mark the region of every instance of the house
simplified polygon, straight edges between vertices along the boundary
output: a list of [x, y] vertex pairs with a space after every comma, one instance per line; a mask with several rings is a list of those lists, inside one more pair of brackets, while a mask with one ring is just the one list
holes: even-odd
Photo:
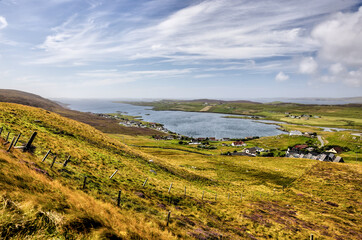
[[258, 152], [262, 152], [265, 150], [263, 148], [257, 147], [252, 147]]
[[230, 141], [230, 138], [224, 138], [221, 140], [226, 141]]
[[233, 146], [239, 146], [237, 147], [242, 146], [246, 146], [246, 144], [242, 141], [238, 141], [234, 142], [230, 145]]
[[251, 148], [246, 148], [243, 150], [245, 153], [250, 154], [254, 156], [257, 156], [255, 155], [259, 152], [263, 152], [264, 150], [264, 149], [257, 147], [253, 147]]
[[335, 147], [334, 147], [327, 151], [325, 152], [335, 153], [333, 154], [338, 154], [343, 152], [343, 149], [341, 147], [337, 146]]
[[174, 138], [174, 136], [170, 135], [166, 137], [166, 140], [173, 140]]
[[300, 150], [298, 151], [308, 148], [308, 145], [304, 144], [298, 144], [300, 145], [295, 145], [293, 148], [293, 150]]
[[214, 137], [210, 137], [209, 140], [212, 141], [216, 141], [218, 140]]
[[255, 149], [249, 148], [247, 148], [243, 150], [243, 152], [249, 154], [253, 156], [256, 156], [257, 153]]
[[293, 130], [289, 132], [289, 135], [292, 136], [301, 136], [302, 134], [303, 133], [297, 130]]

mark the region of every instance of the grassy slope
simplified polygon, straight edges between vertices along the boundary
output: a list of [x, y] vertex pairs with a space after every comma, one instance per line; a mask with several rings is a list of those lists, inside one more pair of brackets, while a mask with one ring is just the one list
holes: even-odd
[[[1, 234], [18, 238], [28, 235], [32, 238], [97, 238], [115, 236], [127, 239], [147, 238], [161, 239], [184, 238], [219, 238], [221, 234], [225, 239], [243, 239], [247, 238], [268, 239], [305, 239], [312, 233], [320, 239], [359, 239], [361, 230], [361, 166], [357, 164], [334, 164], [302, 159], [226, 157], [222, 156], [206, 156], [165, 149], [134, 149], [124, 145], [116, 139], [112, 139], [91, 127], [43, 110], [14, 104], [0, 103], [0, 125], [6, 128], [4, 132], [11, 131], [15, 134], [22, 132], [25, 140], [34, 130], [39, 132], [34, 144], [36, 148], [34, 154], [22, 153], [16, 150], [9, 154], [4, 151], [4, 147], [0, 147], [0, 191], [2, 204], [0, 208], [0, 222]], [[50, 158], [44, 163], [40, 162], [42, 157], [49, 148], [60, 157], [54, 167], [50, 169]], [[114, 208], [117, 192], [122, 189], [122, 209]], [[65, 170], [61, 168], [61, 164], [69, 153], [72, 157], [72, 162]], [[165, 216], [168, 210], [172, 210], [171, 225], [165, 228]], [[80, 190], [84, 174], [88, 176], [89, 183], [86, 190]], [[116, 168], [120, 170], [111, 181], [109, 177]], [[48, 176], [35, 172], [35, 168], [45, 170]], [[142, 189], [142, 183], [147, 176], [149, 179], [146, 187]], [[172, 191], [168, 195], [167, 190], [172, 181]], [[188, 197], [183, 197], [185, 185]], [[283, 193], [282, 186], [289, 186]], [[151, 168], [156, 171], [157, 175], [150, 172]], [[204, 190], [204, 201], [200, 200]], [[215, 193], [219, 194], [215, 202]], [[243, 193], [243, 201], [239, 200]]]
[[[362, 113], [362, 109], [361, 104], [333, 105], [308, 105], [289, 103], [280, 103], [274, 104], [270, 103], [266, 104], [248, 103], [223, 102], [221, 103], [211, 103], [212, 107], [207, 111], [210, 112], [230, 114], [253, 115], [260, 116], [270, 120], [284, 121], [289, 123], [298, 124], [305, 124], [315, 126], [337, 127], [341, 127], [355, 129], [362, 129], [362, 121], [361, 117]], [[205, 107], [204, 101], [158, 101], [160, 102], [134, 103], [133, 104], [153, 106], [155, 110], [195, 111], [199, 111]], [[321, 116], [321, 118], [310, 118], [309, 120], [301, 119], [294, 119], [285, 117], [285, 112], [288, 112], [293, 115], [300, 115], [305, 114]]]
[[114, 133], [132, 135], [153, 135], [155, 134], [162, 135], [164, 134], [159, 132], [151, 129], [142, 128], [128, 127], [121, 126], [117, 120], [111, 119], [107, 119], [93, 114], [70, 110], [54, 102], [34, 94], [24, 92], [15, 90], [0, 89], [0, 102], [5, 102], [16, 103], [29, 106], [37, 107], [57, 113], [65, 117], [73, 119], [90, 125], [106, 133]]

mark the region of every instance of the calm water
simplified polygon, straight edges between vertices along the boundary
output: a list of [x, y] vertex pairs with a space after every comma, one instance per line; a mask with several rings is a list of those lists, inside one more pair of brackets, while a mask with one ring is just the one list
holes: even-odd
[[61, 102], [67, 104], [69, 108], [83, 112], [104, 113], [113, 113], [120, 111], [125, 114], [135, 116], [142, 116], [142, 119], [149, 122], [155, 122], [163, 124], [167, 129], [180, 134], [192, 137], [210, 137], [223, 138], [227, 137], [232, 138], [241, 138], [249, 136], [268, 136], [277, 135], [283, 133], [282, 131], [278, 130], [276, 125], [265, 124], [246, 119], [239, 119], [223, 118], [224, 114], [193, 112], [169, 111], [155, 111], [151, 110], [151, 107], [140, 106], [136, 106], [128, 104], [118, 103], [114, 103], [108, 100], [78, 100], [62, 99]]

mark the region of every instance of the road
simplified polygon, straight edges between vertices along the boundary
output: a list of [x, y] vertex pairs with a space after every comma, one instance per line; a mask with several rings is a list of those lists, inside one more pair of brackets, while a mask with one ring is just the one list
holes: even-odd
[[324, 146], [324, 142], [321, 136], [319, 134], [317, 137], [321, 144], [321, 148], [322, 147]]

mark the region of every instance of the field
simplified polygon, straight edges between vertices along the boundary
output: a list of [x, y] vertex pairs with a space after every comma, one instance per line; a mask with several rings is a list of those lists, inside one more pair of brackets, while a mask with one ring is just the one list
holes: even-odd
[[[362, 169], [360, 162], [353, 162], [341, 164], [304, 159], [228, 156], [218, 154], [232, 148], [220, 146], [214, 150], [205, 150], [179, 144], [175, 141], [155, 141], [146, 136], [132, 136], [124, 134], [105, 134], [90, 126], [42, 109], [7, 103], [0, 103], [0, 125], [3, 129], [0, 151], [0, 230], [1, 238], [10, 239], [26, 238], [31, 239], [47, 238], [58, 239], [105, 239], [256, 239], [307, 239], [312, 233], [316, 239], [361, 239], [362, 225], [361, 203]], [[38, 132], [33, 153], [24, 153], [16, 149], [8, 152], [4, 140], [5, 134], [11, 132], [10, 139], [22, 132], [21, 145], [25, 142], [34, 131]], [[282, 138], [280, 143], [275, 143], [279, 139], [263, 138], [248, 142], [249, 146], [265, 144], [275, 147], [286, 147], [290, 142]], [[54, 154], [42, 163], [42, 158], [50, 148], [57, 157], [54, 167], [50, 166]], [[323, 136], [329, 141], [355, 141], [332, 134]], [[61, 166], [69, 154], [72, 162], [65, 168]], [[116, 207], [118, 191], [122, 191], [120, 207]], [[307, 140], [298, 136], [292, 141], [299, 143]], [[167, 227], [167, 214], [171, 211], [170, 221]], [[82, 188], [85, 175], [88, 184]], [[118, 173], [110, 179], [116, 168]], [[199, 153], [183, 151], [192, 150]]]
[[[267, 103], [265, 104], [249, 102], [232, 102], [211, 100], [175, 101], [162, 100], [164, 101], [148, 102], [132, 102], [132, 104], [138, 105], [153, 106], [153, 110], [193, 111], [198, 112], [207, 108], [207, 112], [231, 114], [235, 117], [239, 115], [251, 115], [259, 117], [262, 119], [281, 121], [294, 124], [305, 125], [331, 127], [336, 127], [362, 130], [362, 104], [332, 105], [308, 105], [289, 103]], [[296, 116], [308, 115], [310, 117], [292, 118], [290, 117], [291, 115]]]

